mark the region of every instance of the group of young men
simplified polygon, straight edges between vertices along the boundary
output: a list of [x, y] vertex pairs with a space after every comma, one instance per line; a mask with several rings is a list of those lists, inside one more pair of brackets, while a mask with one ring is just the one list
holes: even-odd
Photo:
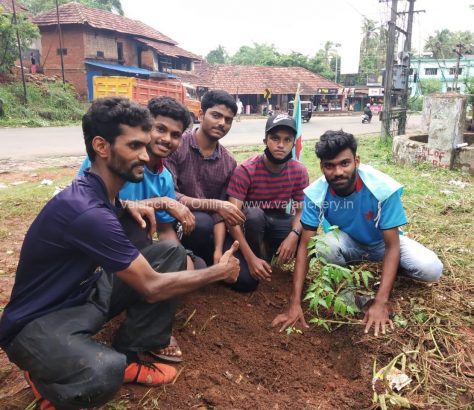
[[[260, 282], [271, 279], [272, 267], [269, 261], [273, 254], [281, 264], [296, 258], [289, 307], [272, 321], [281, 330], [298, 322], [307, 327], [301, 306], [301, 297], [308, 268], [308, 242], [320, 226], [339, 226], [339, 233], [324, 232], [325, 259], [342, 265], [359, 260], [383, 260], [381, 283], [374, 301], [365, 314], [366, 332], [373, 326], [376, 334], [390, 324], [388, 300], [397, 272], [425, 282], [440, 279], [443, 266], [434, 253], [400, 233], [399, 227], [407, 223], [401, 202], [402, 186], [388, 176], [360, 163], [356, 141], [352, 135], [342, 131], [326, 131], [315, 146], [323, 176], [310, 185], [306, 167], [291, 157], [297, 131], [295, 120], [286, 114], [273, 115], [265, 124], [264, 151], [237, 165], [231, 153], [218, 142], [230, 131], [238, 109], [235, 99], [226, 92], [215, 90], [203, 95], [199, 128], [190, 130], [191, 118], [186, 108], [170, 97], [153, 98], [146, 108], [122, 98], [107, 98], [94, 101], [83, 119], [83, 130], [88, 158], [71, 185], [48, 202], [28, 230], [22, 249], [11, 298], [0, 319], [0, 344], [10, 359], [22, 369], [42, 409], [98, 407], [112, 398], [123, 383], [140, 383], [153, 386], [169, 383], [176, 375], [175, 368], [160, 362], [179, 362], [183, 360], [177, 341], [171, 334], [178, 296], [213, 282], [222, 281], [238, 292], [254, 291]], [[105, 323], [124, 311], [126, 315], [110, 347], [91, 339]], [[159, 240], [151, 239], [156, 227]]]

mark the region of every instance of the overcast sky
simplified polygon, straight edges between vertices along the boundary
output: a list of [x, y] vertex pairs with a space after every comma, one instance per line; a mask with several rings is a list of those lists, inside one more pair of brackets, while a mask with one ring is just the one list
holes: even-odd
[[[376, 0], [275, 0], [271, 1], [251, 0], [222, 1], [214, 0], [173, 0], [165, 2], [158, 0], [121, 0], [126, 17], [142, 21], [178, 42], [180, 47], [203, 56], [220, 44], [232, 55], [241, 45], [251, 45], [255, 42], [273, 44], [282, 52], [297, 51], [312, 57], [328, 40], [342, 45], [337, 49], [341, 55], [342, 73], [357, 72], [359, 47], [361, 36], [361, 28], [364, 16], [380, 23], [386, 23], [390, 15], [389, 2]], [[416, 50], [422, 50], [424, 41], [437, 30], [445, 28], [452, 30], [474, 30], [474, 10], [469, 9], [469, 4], [474, 4], [474, 0], [452, 0], [445, 2], [438, 0], [416, 0], [414, 9], [427, 11], [415, 15], [412, 45]], [[398, 0], [398, 11], [408, 10], [408, 1]], [[401, 19], [398, 24], [404, 24]]]

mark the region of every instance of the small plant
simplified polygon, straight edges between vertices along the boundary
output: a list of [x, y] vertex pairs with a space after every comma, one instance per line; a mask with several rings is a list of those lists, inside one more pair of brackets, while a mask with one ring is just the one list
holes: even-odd
[[[352, 267], [345, 267], [330, 263], [328, 263], [324, 257], [328, 251], [328, 247], [320, 235], [312, 237], [308, 245], [309, 250], [308, 255], [313, 257], [310, 263], [312, 269], [316, 268], [317, 273], [314, 276], [304, 299], [308, 301], [310, 310], [314, 311], [316, 315], [310, 322], [323, 327], [328, 331], [332, 330], [330, 324], [335, 322], [320, 316], [320, 309], [322, 308], [333, 313], [338, 318], [345, 319], [349, 317], [353, 317], [359, 310], [355, 302], [355, 290], [363, 285], [365, 288], [369, 289], [369, 279], [373, 277], [371, 272], [364, 270], [357, 270]], [[334, 226], [330, 227], [337, 237], [338, 228]]]

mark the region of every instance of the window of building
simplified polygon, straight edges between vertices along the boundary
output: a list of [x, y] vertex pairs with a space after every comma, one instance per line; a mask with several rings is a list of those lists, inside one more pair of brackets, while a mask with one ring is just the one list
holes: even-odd
[[61, 55], [61, 51], [62, 49], [62, 53], [63, 57], [65, 55], [67, 55], [67, 48], [61, 48], [63, 49], [58, 48], [57, 51], [57, 55]]
[[96, 55], [97, 55], [98, 58], [104, 58], [104, 52], [102, 51], [97, 51]]
[[[449, 69], [449, 74], [452, 75], [456, 75], [456, 67], [453, 67]], [[461, 75], [462, 74], [462, 70], [461, 66], [458, 70], [458, 75]]]
[[117, 42], [117, 58], [119, 62], [124, 62], [123, 44], [122, 42]]
[[436, 68], [425, 68], [425, 75], [437, 75], [437, 73], [438, 69]]

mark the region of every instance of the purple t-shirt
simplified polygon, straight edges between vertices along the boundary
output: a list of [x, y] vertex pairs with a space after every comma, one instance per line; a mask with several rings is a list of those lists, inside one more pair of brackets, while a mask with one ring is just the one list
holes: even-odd
[[110, 273], [126, 269], [138, 256], [139, 252], [128, 239], [116, 215], [123, 211], [117, 200], [117, 208], [109, 202], [104, 182], [95, 174], [86, 171], [84, 176], [76, 178], [71, 185], [49, 201], [34, 221], [27, 233], [22, 247], [11, 299], [4, 311], [0, 323], [0, 346], [5, 346], [27, 324], [34, 319], [64, 308], [75, 306], [85, 303], [101, 273], [100, 267]]

